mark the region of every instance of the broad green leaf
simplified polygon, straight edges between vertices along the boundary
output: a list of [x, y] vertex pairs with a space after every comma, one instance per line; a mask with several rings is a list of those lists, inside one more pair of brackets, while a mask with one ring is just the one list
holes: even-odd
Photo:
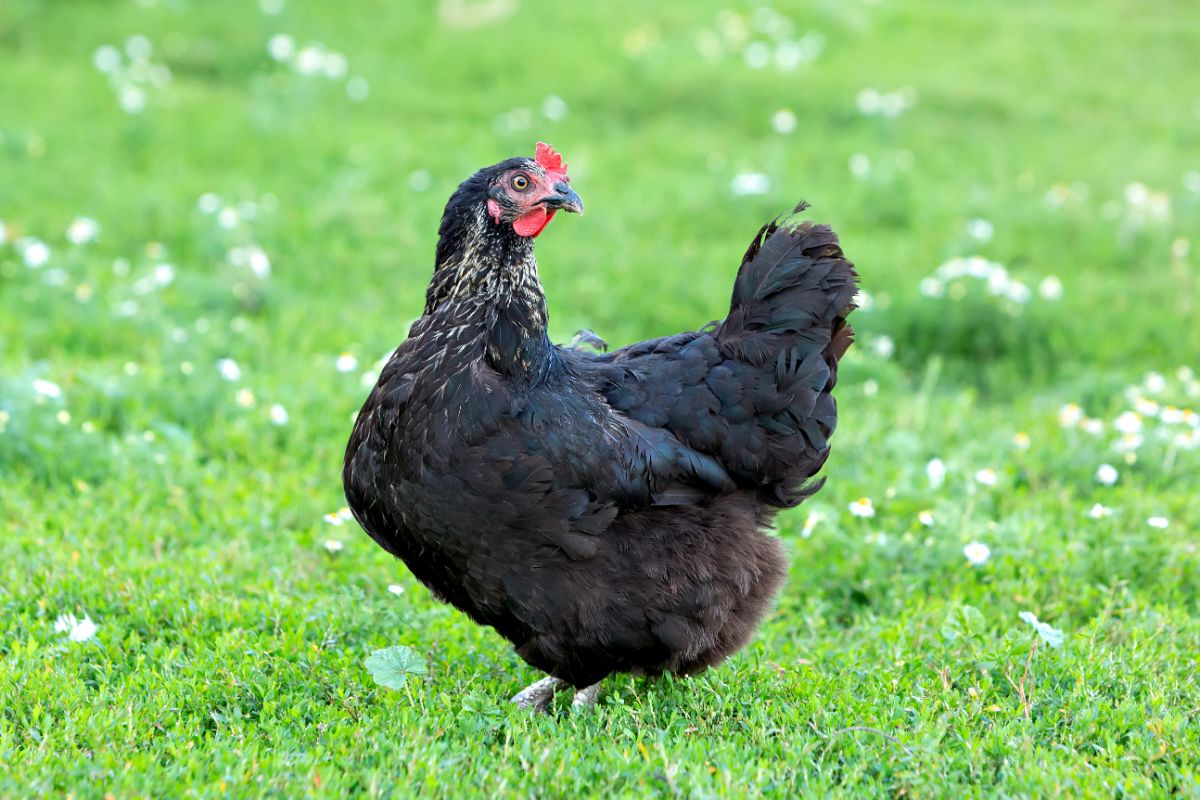
[[428, 671], [423, 657], [410, 647], [399, 645], [377, 650], [366, 658], [364, 664], [378, 685], [392, 689], [400, 689], [407, 683], [409, 676], [425, 676]]
[[962, 605], [952, 609], [947, 616], [941, 628], [941, 633], [944, 638], [951, 641], [961, 638], [966, 638], [980, 635], [984, 628], [985, 622], [982, 613], [976, 608], [970, 605]]

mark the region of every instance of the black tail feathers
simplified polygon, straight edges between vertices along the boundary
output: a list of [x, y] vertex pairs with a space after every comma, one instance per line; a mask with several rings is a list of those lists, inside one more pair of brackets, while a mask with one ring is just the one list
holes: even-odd
[[[725, 337], [754, 332], [802, 334], [816, 326], [830, 331], [838, 317], [844, 317], [852, 310], [857, 278], [853, 264], [844, 258], [837, 236], [829, 226], [807, 222], [781, 222], [777, 219], [761, 228], [744, 256], [734, 287], [729, 315], [720, 328]], [[801, 210], [807, 206], [802, 202], [796, 208]]]

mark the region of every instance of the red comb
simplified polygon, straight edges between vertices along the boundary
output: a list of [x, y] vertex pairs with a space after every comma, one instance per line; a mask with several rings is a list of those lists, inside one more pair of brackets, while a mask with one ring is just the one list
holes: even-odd
[[543, 142], [537, 142], [535, 150], [535, 162], [548, 172], [566, 173], [567, 169], [567, 165], [563, 162], [560, 154], [551, 146]]

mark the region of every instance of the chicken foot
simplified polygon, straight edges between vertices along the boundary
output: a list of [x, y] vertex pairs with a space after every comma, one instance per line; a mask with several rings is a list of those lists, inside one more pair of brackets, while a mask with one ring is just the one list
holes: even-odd
[[584, 329], [577, 332], [568, 347], [573, 350], [582, 351], [586, 349], [591, 349], [599, 353], [606, 352], [609, 344], [590, 329]]
[[[531, 684], [511, 698], [511, 702], [522, 708], [530, 708], [540, 713], [546, 713], [556, 692], [569, 690], [572, 686], [564, 680], [549, 676]], [[595, 706], [598, 697], [601, 684], [598, 682], [576, 692], [572, 701], [572, 710], [586, 709]]]

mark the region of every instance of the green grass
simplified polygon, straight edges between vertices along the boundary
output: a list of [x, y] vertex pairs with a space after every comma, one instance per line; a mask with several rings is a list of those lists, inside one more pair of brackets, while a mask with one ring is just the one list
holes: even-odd
[[[1126, 457], [1112, 423], [1141, 395], [1164, 406], [1200, 407], [1200, 385], [1179, 367], [1199, 368], [1200, 96], [1194, 76], [1200, 11], [1174, 2], [777, 2], [775, 10], [824, 44], [810, 65], [752, 70], [732, 43], [756, 4], [521, 3], [513, 15], [472, 29], [446, 25], [426, 3], [289, 1], [278, 16], [247, 2], [7, 0], [0, 16], [0, 394], [0, 796], [603, 796], [1200, 796], [1199, 450], [1176, 438], [1189, 424], [1145, 416], [1144, 442]], [[336, 527], [321, 518], [341, 507], [339, 460], [368, 373], [419, 313], [442, 202], [475, 167], [531, 150], [540, 137], [564, 151], [588, 215], [556, 222], [538, 244], [557, 339], [587, 326], [617, 344], [698, 326], [724, 312], [738, 258], [758, 225], [802, 196], [839, 231], [874, 303], [854, 316], [861, 334], [839, 385], [842, 417], [824, 491], [778, 524], [794, 565], [779, 603], [753, 644], [721, 668], [690, 680], [611, 679], [594, 714], [533, 717], [503, 702], [535, 676], [498, 637], [442, 606], [352, 524]], [[1035, 291], [1016, 314], [973, 286], [962, 300], [922, 297], [918, 283], [950, 258], [977, 254], [999, 263]], [[92, 53], [141, 33], [172, 76], [137, 115], [124, 113]], [[280, 31], [345, 53], [350, 67], [340, 80], [301, 75], [267, 57], [267, 40]], [[363, 662], [372, 650], [405, 643], [426, 657], [430, 674], [394, 692], [375, 685]], [[916, 105], [892, 119], [858, 112], [859, 90], [915, 88]], [[258, 215], [226, 231], [197, 202], [207, 192]], [[92, 640], [76, 644], [54, 628], [61, 614], [87, 615], [100, 626]], [[229, 261], [229, 249], [254, 243], [270, 257], [269, 278]], [[71, 246], [63, 231], [80, 214], [101, 223], [97, 242]], [[744, 170], [770, 176], [767, 194], [735, 197], [729, 185]], [[1029, 610], [1065, 634], [1061, 648], [1041, 642], [1018, 613]], [[1067, 402], [1104, 424], [1099, 436], [1058, 420]], [[964, 230], [973, 217], [993, 223], [993, 239], [974, 242]], [[45, 240], [51, 256], [31, 269], [25, 236]], [[1052, 274], [1064, 285], [1061, 300], [1042, 300], [1035, 287]], [[548, 94], [564, 99], [569, 113], [553, 122], [540, 110]], [[962, 551], [972, 541], [988, 545], [991, 558], [972, 567]], [[347, 97], [347, 76], [370, 82], [365, 100]], [[794, 111], [796, 131], [773, 131], [773, 114]], [[940, 488], [925, 476], [933, 457], [948, 467]], [[1111, 488], [1094, 477], [1106, 461], [1121, 471]], [[858, 497], [871, 498], [874, 518], [849, 514]], [[37, 394], [35, 379], [60, 386], [61, 398]], [[217, 370], [225, 357], [241, 366], [235, 382]], [[859, 153], [871, 168], [856, 178], [847, 165]], [[360, 362], [345, 374], [334, 367], [343, 351]]]

